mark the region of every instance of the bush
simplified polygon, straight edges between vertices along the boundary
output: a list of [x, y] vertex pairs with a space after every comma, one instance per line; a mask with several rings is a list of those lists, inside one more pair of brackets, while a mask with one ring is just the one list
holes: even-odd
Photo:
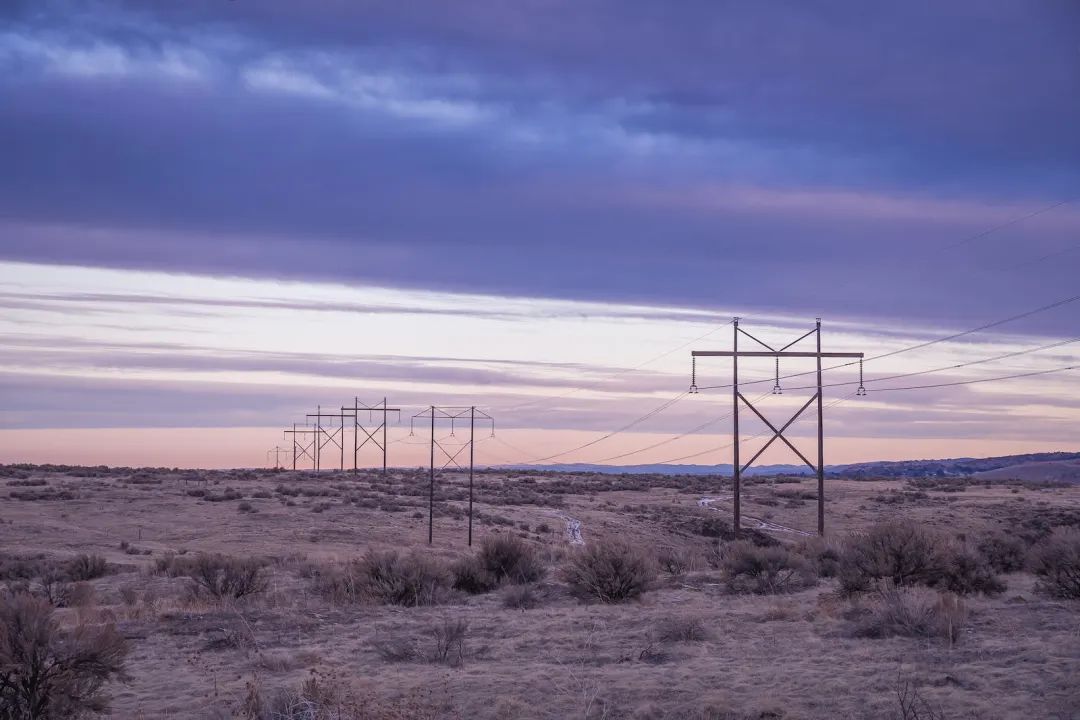
[[700, 642], [708, 639], [712, 636], [701, 617], [670, 617], [661, 621], [656, 634], [657, 640], [664, 642]]
[[527, 543], [514, 535], [496, 535], [485, 538], [477, 555], [459, 560], [452, 568], [454, 588], [473, 594], [488, 592], [494, 589], [502, 582], [519, 583], [535, 582], [543, 577], [545, 569], [534, 549]]
[[1057, 528], [1032, 551], [1030, 561], [1031, 570], [1039, 579], [1039, 590], [1052, 596], [1067, 599], [1080, 599], [1080, 530], [1072, 528]]
[[455, 667], [462, 665], [467, 657], [466, 640], [468, 633], [468, 623], [460, 619], [445, 619], [440, 623], [433, 626], [424, 638], [395, 637], [376, 640], [373, 647], [383, 660], [389, 662], [425, 662], [448, 665]]
[[503, 607], [509, 609], [518, 609], [522, 611], [536, 607], [540, 601], [540, 597], [534, 586], [525, 584], [520, 585], [509, 585], [505, 587], [501, 594]]
[[67, 565], [67, 573], [70, 578], [75, 581], [87, 581], [105, 576], [108, 571], [107, 564], [104, 558], [96, 555], [81, 554], [72, 559]]
[[498, 579], [484, 565], [479, 556], [469, 556], [458, 561], [452, 566], [453, 584], [454, 589], [463, 591], [472, 594], [477, 594], [489, 592], [498, 586]]
[[799, 545], [798, 552], [809, 560], [816, 566], [817, 572], [820, 577], [829, 578], [836, 577], [840, 571], [842, 555], [842, 547], [835, 542], [821, 537], [814, 537], [806, 540]]
[[955, 594], [938, 592], [922, 588], [903, 588], [887, 585], [878, 595], [872, 607], [856, 620], [853, 630], [854, 636], [878, 638], [897, 636], [943, 639], [952, 644], [959, 640], [961, 632], [967, 623], [968, 611], [963, 601]]
[[157, 571], [170, 577], [189, 577], [194, 583], [194, 591], [196, 595], [207, 595], [217, 599], [239, 599], [265, 591], [269, 584], [263, 572], [264, 563], [256, 558], [235, 558], [217, 554], [201, 554], [195, 557], [179, 556], [169, 554], [157, 560], [156, 567]]
[[729, 588], [736, 592], [751, 592], [755, 594], [772, 594], [790, 592], [810, 587], [816, 583], [815, 573], [811, 564], [807, 559], [782, 547], [758, 547], [747, 541], [737, 541], [725, 545], [721, 550], [721, 568], [726, 574]]
[[0, 718], [11, 720], [27, 718], [60, 718], [81, 716], [87, 713], [108, 711], [108, 697], [101, 691], [108, 681], [114, 679], [125, 680], [124, 661], [128, 651], [127, 642], [110, 626], [93, 627], [82, 625], [69, 632], [61, 631], [53, 615], [53, 608], [43, 599], [24, 594], [6, 594], [0, 597]]
[[683, 549], [668, 547], [663, 547], [658, 554], [658, 562], [661, 569], [669, 574], [673, 576], [678, 576], [693, 568], [695, 564], [694, 559], [690, 553]]
[[875, 580], [886, 579], [898, 586], [917, 584], [931, 584], [940, 573], [941, 559], [937, 549], [942, 540], [922, 527], [911, 522], [889, 522], [874, 526], [868, 533], [850, 538], [842, 554], [839, 571], [839, 576], [842, 589], [848, 593], [867, 590]]
[[851, 538], [841, 556], [839, 574], [842, 590], [847, 593], [860, 592], [886, 580], [895, 586], [921, 585], [940, 588], [962, 594], [976, 593], [995, 594], [1004, 590], [1004, 584], [997, 578], [991, 565], [983, 556], [963, 542], [953, 540], [911, 522], [892, 522], [875, 526], [867, 534]]
[[640, 549], [619, 540], [592, 544], [574, 556], [564, 570], [565, 578], [575, 592], [582, 596], [595, 598], [608, 603], [621, 602], [639, 597], [655, 579], [656, 573], [653, 560]]
[[942, 564], [940, 576], [931, 585], [957, 594], [966, 595], [977, 593], [995, 595], [1005, 591], [1005, 585], [995, 574], [992, 567], [983, 555], [964, 543], [957, 542], [946, 546], [942, 552]]
[[977, 543], [976, 547], [987, 563], [993, 570], [1003, 573], [1017, 572], [1024, 569], [1028, 548], [1025, 542], [1018, 537], [1001, 532], [995, 532], [983, 536]]
[[545, 569], [533, 547], [518, 537], [510, 535], [496, 535], [485, 538], [479, 552], [479, 559], [483, 566], [499, 581], [506, 580], [513, 583], [525, 583], [538, 581], [545, 575]]
[[412, 607], [437, 604], [444, 600], [451, 583], [450, 574], [442, 563], [416, 552], [404, 556], [394, 551], [377, 552], [370, 550], [363, 558], [351, 562], [343, 567], [320, 570], [316, 576], [316, 590], [330, 599], [341, 602], [372, 602]]
[[41, 574], [48, 565], [48, 562], [43, 555], [28, 557], [9, 555], [2, 555], [0, 559], [0, 581], [8, 581], [29, 580]]

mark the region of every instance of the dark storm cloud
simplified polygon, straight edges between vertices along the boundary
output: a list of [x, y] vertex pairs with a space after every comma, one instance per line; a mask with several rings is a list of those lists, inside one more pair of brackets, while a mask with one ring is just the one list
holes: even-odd
[[[847, 317], [977, 322], [1071, 294], [1080, 255], [1020, 268], [1021, 264], [1075, 244], [1080, 210], [1069, 205], [947, 251], [957, 240], [1080, 192], [1080, 9], [1069, 0], [893, 4], [888, 8], [853, 2], [719, 7], [717, 3], [323, 3], [202, 1], [180, 3], [21, 3], [9, 8], [0, 38], [0, 138], [7, 140], [0, 186], [0, 256], [13, 259], [237, 275], [327, 279], [517, 295], [779, 310]], [[1070, 323], [1056, 316], [1035, 329], [1057, 331]]]

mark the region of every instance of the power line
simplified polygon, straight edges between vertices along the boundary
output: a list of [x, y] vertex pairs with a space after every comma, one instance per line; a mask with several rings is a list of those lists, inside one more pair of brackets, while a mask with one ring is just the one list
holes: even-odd
[[[867, 358], [864, 362], [886, 358], [954, 340], [1054, 309], [1080, 300], [1080, 295], [1075, 295], [1027, 311], [959, 332]], [[625, 431], [666, 410], [684, 397], [683, 393], [624, 426], [605, 435], [571, 449], [545, 457], [524, 462], [531, 463], [548, 461], [590, 447]], [[940, 368], [877, 378], [873, 382], [931, 374], [1039, 351], [1076, 342], [1079, 338], [1029, 349]], [[730, 416], [730, 414], [711, 421], [667, 440], [637, 450], [624, 453], [597, 461], [601, 463], [622, 458], [662, 446], [703, 429]], [[789, 379], [813, 374], [814, 370], [781, 376], [780, 379]], [[848, 362], [825, 368], [831, 370], [853, 366], [858, 362]], [[713, 389], [730, 388], [731, 384], [702, 386], [700, 389]], [[750, 385], [773, 381], [773, 379], [745, 381], [739, 385]], [[825, 385], [831, 387], [850, 385], [854, 382], [844, 382]], [[698, 453], [681, 459], [687, 459], [706, 453]], [[811, 389], [807, 386], [791, 389]]]
[[1041, 263], [1046, 260], [1080, 250], [1080, 243], [1060, 250], [1049, 253], [1035, 259], [1022, 264], [1016, 267], [1022, 268]]
[[[927, 370], [896, 374], [874, 378], [866, 379], [865, 383], [874, 383], [892, 380], [933, 374], [1025, 355], [1074, 343], [1080, 342], [1080, 338], [1073, 338], [1019, 351], [1015, 351], [991, 357], [969, 361]], [[839, 387], [859, 384], [859, 381], [845, 381], [822, 385], [822, 387]], [[815, 389], [816, 386], [808, 386], [786, 388], [790, 390], [800, 390]]]
[[[868, 358], [864, 362], [890, 357], [958, 339], [1075, 302], [1080, 299], [1080, 295], [1075, 295], [1023, 313], [981, 325], [977, 327]], [[1071, 198], [1047, 206], [966, 237], [941, 249], [950, 250], [1070, 203], [1080, 198]], [[594, 445], [627, 430], [664, 411], [680, 400], [681, 395], [620, 428], [599, 438], [563, 452], [527, 462], [541, 462], [563, 456]], [[613, 378], [635, 371], [714, 334], [731, 323], [730, 322], [713, 329], [703, 335], [632, 367], [621, 370], [608, 377]], [[686, 432], [638, 450], [623, 453], [596, 462], [608, 462], [659, 447], [696, 432], [731, 416], [727, 415], [704, 423]], [[552, 399], [561, 399], [583, 391], [585, 387], [578, 387], [563, 393], [526, 402], [506, 409], [514, 410]], [[929, 374], [992, 360], [986, 359], [944, 368], [881, 378], [876, 381]], [[817, 371], [809, 371], [780, 376], [774, 380], [795, 378], [812, 374]], [[830, 370], [854, 366], [857, 362], [848, 362], [823, 369]], [[749, 385], [770, 382], [771, 378], [747, 381], [740, 385]], [[729, 388], [730, 384], [705, 386], [700, 389], [712, 389]], [[1023, 353], [1012, 353], [996, 359], [1001, 359]], [[828, 386], [848, 385], [852, 383], [835, 383]]]
[[1063, 367], [1001, 376], [990, 378], [975, 379], [945, 383], [898, 387], [882, 388], [877, 389], [873, 392], [884, 392], [910, 390], [949, 387], [1007, 380], [1046, 375], [1063, 372], [1080, 368], [1080, 364]]
[[688, 390], [683, 392], [653, 409], [644, 415], [617, 429], [607, 433], [600, 437], [568, 450], [544, 457], [525, 461], [529, 463], [543, 462], [587, 448], [612, 437], [637, 425], [664, 411], [680, 401], [689, 394]]
[[[632, 367], [621, 369], [607, 376], [607, 380], [614, 379], [631, 372], [639, 370], [646, 366], [673, 354], [712, 335], [730, 325], [732, 321], [714, 328], [702, 335], [686, 342], [670, 350], [666, 351]], [[535, 399], [506, 408], [501, 408], [501, 412], [510, 412], [548, 400], [555, 400], [565, 398], [583, 391], [588, 388], [580, 386], [564, 392]]]
[[[991, 322], [960, 332], [866, 358], [863, 362], [869, 362], [921, 349], [938, 344], [951, 341], [1022, 319], [1076, 302], [1080, 300], [1080, 293], [1028, 311]], [[781, 380], [813, 375], [817, 371], [806, 371], [780, 376]], [[828, 367], [822, 370], [831, 370], [840, 369], [858, 364], [857, 360]], [[700, 386], [699, 389], [722, 389], [732, 387], [731, 383], [707, 386]], [[740, 386], [772, 382], [773, 378], [742, 382]]]
[[[642, 448], [606, 458], [594, 461], [596, 463], [605, 463], [614, 460], [623, 458], [663, 446], [698, 432], [717, 423], [732, 417], [733, 413], [729, 412], [721, 416], [708, 421], [689, 430], [653, 444]], [[772, 392], [767, 392], [756, 398], [754, 402], [759, 402], [770, 395]]]
[[1005, 222], [975, 234], [966, 237], [954, 243], [940, 249], [944, 251], [951, 250], [987, 236], [992, 233], [1017, 224], [1025, 220], [1032, 218], [1073, 202], [1080, 198], [1074, 197], [1050, 205], [1024, 215], [1009, 220]]
[[[724, 445], [712, 448], [689, 455], [678, 458], [648, 464], [669, 464], [701, 456], [709, 453], [716, 452], [732, 447], [735, 443], [731, 442]], [[833, 401], [825, 406], [825, 409], [829, 409], [855, 397], [854, 393]], [[753, 436], [740, 439], [739, 443], [742, 444], [760, 438], [769, 432], [766, 429]], [[796, 423], [801, 422], [810, 416], [803, 415], [794, 422]]]

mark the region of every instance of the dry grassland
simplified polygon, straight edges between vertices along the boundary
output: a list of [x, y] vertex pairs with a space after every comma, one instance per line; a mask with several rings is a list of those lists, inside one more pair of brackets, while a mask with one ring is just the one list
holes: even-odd
[[[482, 472], [476, 486], [476, 545], [493, 536], [519, 535], [543, 565], [543, 579], [473, 594], [442, 587], [432, 604], [413, 607], [376, 602], [342, 573], [369, 550], [416, 550], [444, 571], [475, 552], [466, 547], [466, 479], [454, 474], [438, 478], [433, 546], [427, 546], [427, 480], [425, 472], [359, 473], [228, 472], [0, 467], [0, 583], [41, 593], [40, 569], [12, 570], [13, 563], [47, 566], [84, 554], [104, 557], [109, 569], [63, 597], [55, 614], [63, 627], [112, 623], [129, 644], [126, 681], [108, 684], [113, 716], [125, 718], [638, 718], [1080, 718], [1080, 601], [1052, 596], [1036, 587], [1038, 578], [1025, 570], [1000, 572], [1003, 593], [952, 595], [922, 588], [900, 600], [939, 609], [951, 601], [948, 631], [883, 632], [866, 624], [887, 608], [888, 596], [877, 592], [847, 594], [826, 566], [832, 556], [816, 544], [764, 595], [734, 581], [715, 537], [730, 534], [730, 485], [716, 478]], [[996, 530], [1034, 547], [1057, 526], [1080, 526], [1080, 488], [954, 481], [828, 481], [828, 520], [832, 545], [886, 520], [904, 518], [972, 545]], [[641, 597], [620, 604], [588, 600], [566, 582], [565, 567], [584, 552], [613, 539], [630, 544], [660, 568]], [[798, 547], [815, 523], [814, 483], [808, 479], [755, 479], [747, 484], [743, 507], [762, 544], [775, 537], [781, 550]], [[204, 552], [253, 561], [257, 579], [250, 595], [221, 599], [196, 589], [189, 566]], [[584, 546], [567, 530], [576, 520]]]

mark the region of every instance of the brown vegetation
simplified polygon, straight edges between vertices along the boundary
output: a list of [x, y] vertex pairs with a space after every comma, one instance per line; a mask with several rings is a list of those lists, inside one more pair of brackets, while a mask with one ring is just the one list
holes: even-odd
[[102, 712], [108, 709], [108, 698], [102, 690], [108, 681], [125, 678], [124, 662], [129, 646], [112, 626], [80, 625], [71, 630], [62, 630], [54, 616], [54, 609], [46, 600], [23, 593], [0, 593], [0, 720], [46, 720], [79, 716], [91, 712]]
[[1072, 528], [1058, 528], [1032, 551], [1031, 562], [1032, 571], [1040, 578], [1040, 589], [1055, 597], [1071, 599], [1080, 599], [1080, 530]]
[[[797, 531], [814, 527], [813, 482], [790, 478], [747, 478], [743, 538], [733, 540], [723, 478], [479, 473], [474, 550], [466, 547], [467, 480], [448, 472], [436, 480], [434, 544], [427, 545], [427, 475], [410, 469], [380, 473], [278, 473], [29, 468], [19, 490], [63, 489], [78, 497], [61, 503], [28, 503], [0, 496], [0, 585], [49, 607], [60, 637], [116, 622], [135, 650], [129, 686], [113, 698], [115, 716], [336, 720], [408, 718], [539, 719], [565, 717], [646, 720], [654, 718], [1073, 717], [1080, 709], [1074, 679], [1077, 600], [1071, 598], [1080, 498], [1073, 489], [937, 482], [905, 490], [903, 481], [830, 481], [828, 538], [806, 538]], [[205, 495], [233, 497], [237, 502], [208, 502]], [[715, 498], [713, 507], [698, 506], [701, 495]], [[873, 502], [897, 494], [899, 504]], [[580, 521], [580, 536], [563, 530]]]
[[617, 603], [637, 598], [650, 587], [656, 576], [654, 561], [642, 550], [624, 541], [607, 541], [591, 545], [575, 554], [564, 569], [565, 580], [577, 594], [607, 603]]

